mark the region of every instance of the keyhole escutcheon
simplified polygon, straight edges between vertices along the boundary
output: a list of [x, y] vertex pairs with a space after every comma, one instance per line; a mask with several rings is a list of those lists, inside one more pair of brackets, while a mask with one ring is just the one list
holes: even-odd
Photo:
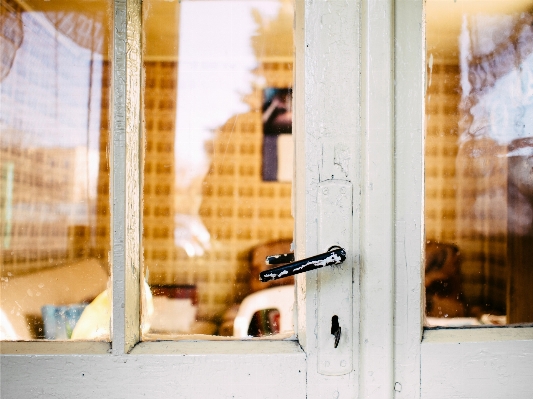
[[341, 330], [341, 328], [339, 324], [339, 319], [337, 315], [332, 316], [331, 334], [335, 336], [334, 344], [334, 348], [337, 348], [340, 340]]

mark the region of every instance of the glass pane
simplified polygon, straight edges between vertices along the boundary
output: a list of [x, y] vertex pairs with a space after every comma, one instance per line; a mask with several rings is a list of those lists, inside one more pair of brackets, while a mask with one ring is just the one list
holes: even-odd
[[425, 207], [426, 249], [425, 275], [427, 326], [492, 325], [533, 322], [533, 0], [470, 1], [454, 0], [428, 0], [426, 4], [427, 76], [425, 153]]
[[60, 0], [51, 2], [3, 0], [0, 5], [0, 172], [0, 247], [1, 294], [0, 311], [0, 340], [61, 339], [109, 339], [109, 301], [105, 293], [108, 277], [109, 225], [109, 173], [107, 149], [110, 73], [109, 57], [110, 23], [109, 1]]
[[[291, 89], [293, 77], [293, 4], [288, 0], [238, 1], [188, 1], [174, 2], [151, 0], [143, 2], [144, 29], [144, 135], [143, 238], [145, 278], [150, 288], [143, 289], [143, 339], [170, 339], [181, 334], [197, 334], [235, 336], [234, 319], [241, 319], [245, 308], [250, 312], [246, 333], [255, 313], [276, 321], [268, 321], [268, 330], [256, 328], [256, 336], [272, 333], [290, 334], [292, 330], [292, 287], [284, 308], [267, 306], [272, 295], [285, 295], [286, 286], [269, 290], [273, 285], [258, 283], [258, 273], [265, 268], [265, 255], [289, 252], [293, 231], [293, 220], [291, 215], [292, 137]], [[292, 279], [284, 279], [277, 284], [294, 284]], [[241, 305], [245, 298], [247, 306]]]

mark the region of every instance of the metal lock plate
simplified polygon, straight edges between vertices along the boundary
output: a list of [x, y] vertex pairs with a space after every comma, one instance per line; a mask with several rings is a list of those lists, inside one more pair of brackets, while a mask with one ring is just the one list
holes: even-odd
[[[341, 264], [318, 270], [318, 324], [317, 329], [318, 337], [318, 370], [321, 375], [343, 375], [351, 372], [353, 368], [353, 318], [352, 283], [353, 278], [352, 207], [352, 183], [341, 180], [329, 180], [318, 184], [318, 207], [319, 211], [318, 230], [318, 251], [325, 251], [334, 244], [346, 249], [347, 259]], [[335, 315], [342, 332], [336, 348], [335, 337], [332, 333], [332, 320]]]

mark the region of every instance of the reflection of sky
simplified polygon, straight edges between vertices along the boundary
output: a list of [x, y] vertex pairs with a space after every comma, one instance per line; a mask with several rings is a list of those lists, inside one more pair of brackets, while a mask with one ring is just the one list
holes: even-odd
[[249, 111], [248, 107], [242, 100], [243, 95], [251, 92], [254, 77], [251, 72], [257, 64], [251, 45], [251, 39], [257, 27], [252, 15], [252, 10], [257, 9], [265, 16], [275, 16], [280, 6], [279, 1], [181, 1], [177, 112], [176, 161], [177, 169], [181, 171], [179, 184], [186, 186], [192, 178], [203, 175], [207, 169], [208, 163], [204, 148], [205, 141], [212, 137], [212, 131], [223, 124], [233, 115]]
[[9, 74], [1, 84], [1, 123], [3, 127], [17, 131], [9, 137], [3, 137], [3, 141], [8, 139], [15, 144], [20, 144], [26, 147], [67, 147], [86, 146], [89, 141], [91, 148], [98, 148], [100, 112], [102, 67], [101, 56], [94, 54], [93, 71], [91, 113], [89, 140], [87, 132], [90, 63], [91, 51], [82, 48], [55, 30], [42, 13], [27, 13], [23, 13], [24, 37], [22, 45], [17, 52], [14, 64]]

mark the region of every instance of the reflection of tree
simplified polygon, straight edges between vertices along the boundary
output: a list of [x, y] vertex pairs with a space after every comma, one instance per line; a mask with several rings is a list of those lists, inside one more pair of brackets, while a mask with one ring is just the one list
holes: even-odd
[[0, 4], [0, 81], [2, 81], [8, 74], [13, 64], [15, 58], [16, 52], [21, 45], [23, 40], [23, 27], [21, 15], [21, 9], [18, 4], [9, 0], [3, 0]]
[[104, 46], [105, 30], [104, 21], [106, 16], [104, 11], [86, 12], [49, 12], [45, 13], [46, 17], [50, 20], [57, 30], [72, 40], [80, 46], [99, 54], [103, 54], [105, 50]]
[[[216, 284], [216, 294], [208, 303], [200, 303], [200, 314], [207, 310], [213, 317], [217, 312], [224, 311], [233, 302], [238, 302], [249, 293], [249, 281], [252, 277], [247, 255], [253, 246], [273, 240], [292, 238], [293, 222], [290, 209], [290, 183], [263, 182], [261, 169], [263, 133], [262, 104], [263, 106], [263, 87], [282, 89], [272, 92], [278, 95], [271, 98], [269, 105], [273, 105], [266, 117], [280, 117], [277, 126], [290, 127], [290, 123], [282, 123], [283, 115], [290, 113], [289, 92], [287, 88], [292, 87], [293, 45], [293, 11], [291, 1], [282, 0], [277, 15], [269, 18], [254, 9], [253, 16], [256, 23], [255, 33], [251, 38], [251, 43], [258, 67], [252, 72], [259, 77], [244, 100], [250, 107], [250, 111], [232, 116], [216, 131], [214, 138], [207, 148], [211, 157], [211, 165], [202, 185], [202, 200], [199, 213], [212, 238], [213, 255], [207, 265], [210, 271], [208, 283], [213, 283], [212, 278], [221, 278], [231, 285]], [[199, 294], [201, 299], [203, 294], [201, 288]], [[203, 265], [199, 259], [197, 265]]]
[[[507, 315], [507, 322], [533, 322], [533, 298], [531, 287], [533, 272], [531, 265], [533, 242], [533, 203], [532, 199], [533, 175], [531, 167], [533, 156], [533, 148], [531, 115], [533, 111], [533, 16], [527, 12], [518, 15], [498, 17], [482, 15], [474, 15], [469, 17], [463, 28], [461, 54], [462, 98], [459, 109], [461, 113], [459, 147], [457, 158], [457, 231], [458, 243], [465, 260], [463, 271], [479, 274], [481, 302]], [[507, 299], [502, 289], [507, 284]]]
[[80, 46], [99, 54], [107, 53], [108, 38], [106, 34], [107, 26], [107, 12], [101, 3], [92, 4], [76, 2], [61, 4], [62, 10], [50, 10], [49, 4], [43, 7], [41, 3], [32, 4], [32, 0], [27, 2], [29, 9], [25, 9], [16, 2], [11, 0], [3, 0], [0, 4], [0, 81], [4, 79], [8, 74], [15, 58], [16, 52], [21, 45], [24, 37], [22, 18], [22, 13], [30, 11], [36, 12], [43, 11], [43, 15], [47, 18], [58, 31]]
[[258, 61], [269, 61], [267, 60], [283, 57], [292, 58], [294, 49], [293, 46], [293, 8], [291, 0], [280, 0], [281, 5], [277, 16], [274, 19], [266, 18], [257, 10], [253, 10], [253, 17], [257, 25], [257, 29], [256, 33], [251, 39], [253, 50]]
[[[523, 13], [512, 18], [513, 27], [508, 37], [505, 32], [507, 28], [506, 19], [501, 18], [499, 30], [495, 30], [493, 38], [499, 38], [500, 42], [493, 43], [485, 38], [481, 41], [479, 32], [483, 31], [483, 22], [484, 16], [474, 16], [469, 19], [471, 40], [471, 44], [466, 54], [462, 54], [464, 66], [468, 69], [462, 72], [468, 76], [468, 85], [463, 85], [463, 96], [460, 106], [462, 113], [460, 128], [462, 136], [461, 140], [484, 137], [490, 137], [504, 144], [513, 139], [524, 137], [524, 133], [520, 127], [525, 125], [523, 119], [525, 115], [524, 106], [533, 106], [533, 82], [530, 57], [533, 53], [533, 14]], [[494, 47], [490, 52], [483, 53], [483, 42], [490, 42]], [[503, 98], [511, 100], [504, 104], [491, 104], [492, 98], [503, 103]], [[501, 85], [505, 78], [510, 84]], [[521, 86], [520, 90], [514, 89]]]
[[[252, 15], [257, 26], [255, 34], [251, 38], [251, 45], [259, 66], [254, 72], [258, 76], [265, 80], [265, 63], [275, 65], [279, 68], [280, 61], [292, 67], [293, 47], [293, 9], [291, 0], [280, 0], [280, 7], [277, 15], [272, 18], [266, 17], [257, 9], [252, 10]], [[197, 216], [203, 199], [202, 185], [205, 181], [208, 171], [208, 167], [203, 170], [195, 170], [194, 178], [185, 179], [187, 186], [182, 188], [178, 182], [175, 188], [176, 200], [174, 204], [177, 216], [176, 221], [191, 220]], [[203, 255], [203, 250], [209, 247], [205, 237], [209, 238], [204, 232], [200, 235], [189, 229], [189, 225], [181, 222], [177, 223], [175, 233], [175, 242], [181, 249], [192, 248], [199, 249], [195, 251], [186, 250], [187, 254]], [[281, 125], [283, 132], [289, 131], [292, 123], [292, 115], [290, 111], [291, 96], [286, 89], [293, 79], [284, 84], [271, 83], [270, 86], [277, 87], [283, 87], [275, 101], [274, 105], [280, 105], [275, 109], [276, 114], [275, 125], [278, 130]], [[251, 93], [243, 97], [244, 101], [249, 104], [252, 109], [257, 110], [261, 108], [261, 91], [254, 85]], [[185, 171], [180, 175], [180, 166], [176, 164], [176, 176], [190, 176], [189, 165], [181, 166]], [[220, 148], [225, 152], [234, 145], [230, 143], [221, 144]], [[211, 153], [211, 172], [218, 167]], [[237, 115], [230, 118], [230, 125], [236, 123], [241, 115]], [[216, 151], [209, 143], [206, 147], [208, 152]], [[277, 74], [284, 74], [283, 68], [278, 69]], [[201, 221], [197, 219], [196, 226], [201, 225]]]

